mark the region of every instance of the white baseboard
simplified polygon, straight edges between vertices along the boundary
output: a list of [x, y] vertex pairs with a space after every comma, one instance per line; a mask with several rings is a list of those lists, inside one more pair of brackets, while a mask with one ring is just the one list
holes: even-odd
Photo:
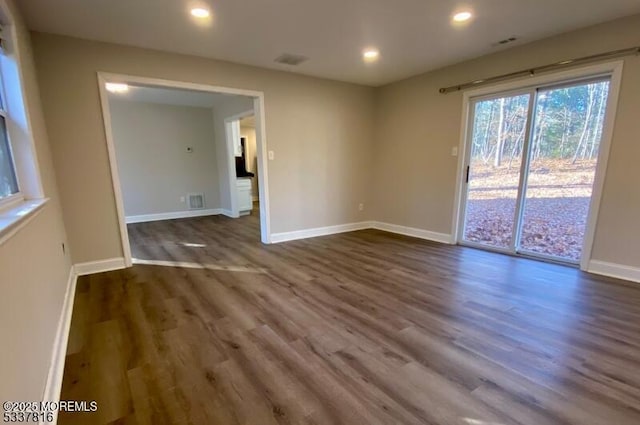
[[126, 267], [125, 259], [123, 257], [114, 258], [90, 262], [79, 263], [74, 266], [76, 275], [79, 276], [115, 270], [122, 269]]
[[331, 226], [307, 229], [295, 231], [278, 233], [271, 233], [271, 243], [278, 243], [287, 241], [303, 239], [329, 235], [360, 230], [372, 228], [371, 222], [362, 222]]
[[[55, 402], [59, 401], [61, 392], [64, 373], [64, 368], [73, 308], [74, 304], [77, 276], [74, 265], [70, 269], [62, 310], [59, 319], [54, 342], [50, 366], [43, 396], [43, 401], [48, 402]], [[57, 411], [53, 411], [54, 416], [53, 420], [45, 423], [54, 425], [57, 421]], [[41, 421], [40, 424], [46, 424]]]
[[222, 216], [223, 215], [232, 218], [239, 218], [239, 214], [234, 214], [231, 210], [223, 209], [221, 211]]
[[640, 283], [640, 268], [639, 268], [612, 263], [595, 260], [590, 260], [587, 271], [591, 273], [626, 280]]
[[374, 221], [372, 224], [372, 228], [380, 230], [413, 237], [447, 244], [453, 244], [453, 237], [449, 234], [434, 232], [416, 228], [381, 222]]
[[303, 239], [353, 231], [368, 229], [375, 229], [437, 242], [448, 244], [453, 244], [452, 236], [448, 234], [440, 233], [414, 228], [392, 224], [374, 221], [365, 221], [362, 222], [308, 229], [295, 231], [271, 234], [271, 243], [278, 243], [287, 241]]
[[[125, 262], [124, 258], [114, 258], [110, 259], [92, 262], [80, 263], [75, 265], [70, 268], [63, 304], [56, 331], [51, 357], [51, 361], [43, 395], [43, 401], [48, 402], [55, 402], [59, 401], [62, 387], [67, 348], [70, 330], [78, 277], [84, 275], [125, 268]], [[53, 411], [53, 421], [44, 422], [40, 421], [40, 425], [48, 424], [49, 425], [57, 423], [57, 411]]]
[[188, 218], [206, 216], [223, 214], [224, 213], [222, 209], [206, 209], [202, 210], [192, 210], [162, 213], [138, 215], [132, 216], [127, 216], [125, 220], [127, 224], [145, 222], [175, 219], [184, 218]]

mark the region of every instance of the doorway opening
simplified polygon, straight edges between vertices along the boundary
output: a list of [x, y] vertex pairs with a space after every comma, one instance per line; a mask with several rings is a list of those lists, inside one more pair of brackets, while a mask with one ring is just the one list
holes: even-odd
[[[213, 267], [228, 267], [233, 260], [230, 253], [227, 265], [224, 247], [231, 243], [270, 243], [269, 216], [263, 94], [258, 92], [129, 76], [99, 73], [98, 77], [106, 135], [125, 263], [172, 262], [203, 264]], [[234, 123], [235, 133], [229, 134], [229, 123]], [[253, 186], [250, 181], [259, 179], [261, 184]], [[241, 204], [246, 193], [250, 202]], [[240, 123], [245, 119], [247, 123], [241, 131]], [[240, 181], [247, 189], [242, 193]]]
[[255, 124], [255, 114], [245, 116], [239, 120], [240, 132], [240, 138], [239, 155], [235, 154], [236, 162], [237, 178], [242, 181], [238, 185], [239, 203], [238, 201], [240, 213], [247, 214], [247, 207], [249, 212], [259, 210], [259, 178], [257, 174], [257, 152]]
[[255, 111], [251, 109], [234, 115], [225, 117], [224, 121], [225, 135], [230, 174], [229, 178], [233, 188], [231, 202], [232, 217], [240, 217], [259, 214], [260, 204], [260, 188], [259, 184], [256, 127]]
[[608, 73], [546, 83], [530, 87], [468, 97], [468, 119], [462, 181], [461, 205], [457, 227], [457, 242], [464, 245], [505, 253], [576, 265], [584, 265], [590, 253], [608, 148], [607, 134], [610, 130], [614, 105], [612, 101], [612, 74]]

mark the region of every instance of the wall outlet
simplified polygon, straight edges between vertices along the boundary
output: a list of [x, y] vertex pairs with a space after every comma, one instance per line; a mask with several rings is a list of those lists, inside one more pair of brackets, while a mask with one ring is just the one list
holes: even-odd
[[185, 203], [186, 202], [186, 198], [183, 196], [182, 195], [179, 199], [181, 203]]
[[364, 211], [364, 203], [360, 203], [358, 206], [358, 210], [360, 211]]
[[458, 147], [454, 147], [456, 146], [452, 147], [451, 154], [453, 157], [457, 157], [458, 155]]
[[268, 159], [270, 160], [274, 160], [275, 154], [273, 153], [275, 152], [271, 150], [269, 151], [268, 152]]

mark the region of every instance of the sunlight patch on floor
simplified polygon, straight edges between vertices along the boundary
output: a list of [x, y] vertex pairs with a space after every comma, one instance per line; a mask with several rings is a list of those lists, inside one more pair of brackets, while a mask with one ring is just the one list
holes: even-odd
[[464, 421], [471, 425], [504, 425], [503, 423], [493, 422], [470, 418], [463, 418]]
[[184, 242], [180, 242], [180, 245], [187, 247], [203, 248], [207, 246], [206, 244], [192, 243]]
[[176, 267], [196, 269], [202, 269], [224, 271], [238, 272], [257, 273], [262, 274], [267, 273], [267, 269], [259, 267], [239, 266], [220, 265], [191, 262], [173, 261], [153, 260], [149, 260], [133, 258], [131, 263], [138, 265], [150, 265], [170, 267]]

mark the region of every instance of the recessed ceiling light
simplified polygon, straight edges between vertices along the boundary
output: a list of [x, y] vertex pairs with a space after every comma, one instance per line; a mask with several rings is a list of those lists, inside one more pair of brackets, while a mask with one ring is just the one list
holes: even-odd
[[196, 17], [197, 18], [207, 18], [210, 16], [210, 12], [208, 9], [202, 8], [192, 8], [190, 12], [192, 16]]
[[465, 22], [469, 20], [473, 17], [473, 14], [469, 11], [463, 11], [456, 13], [453, 17], [453, 21], [458, 23]]
[[112, 93], [124, 93], [128, 92], [129, 88], [127, 84], [123, 83], [109, 83], [108, 81], [105, 85], [106, 90]]
[[374, 48], [368, 48], [363, 51], [363, 57], [365, 61], [374, 61], [378, 59], [380, 54], [378, 50]]

